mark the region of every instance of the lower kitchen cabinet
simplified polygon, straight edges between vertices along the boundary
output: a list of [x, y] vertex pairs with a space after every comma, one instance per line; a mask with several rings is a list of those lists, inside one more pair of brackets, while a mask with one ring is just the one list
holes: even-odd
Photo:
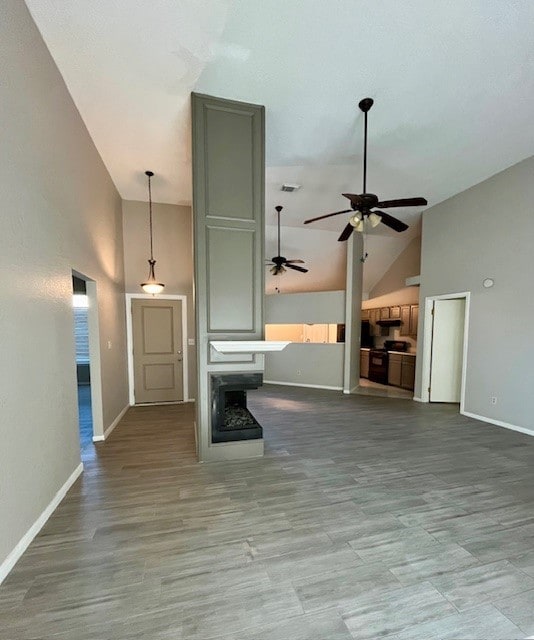
[[415, 374], [415, 356], [390, 353], [389, 355], [388, 374], [388, 384], [410, 390], [414, 390]]
[[415, 376], [415, 357], [411, 356], [402, 356], [401, 381], [400, 386], [405, 389], [414, 390]]
[[402, 372], [402, 360], [403, 356], [399, 354], [389, 354], [388, 375], [388, 384], [395, 386], [401, 386]]
[[369, 350], [360, 350], [360, 377], [364, 378], [368, 378], [369, 374], [369, 358], [370, 354]]

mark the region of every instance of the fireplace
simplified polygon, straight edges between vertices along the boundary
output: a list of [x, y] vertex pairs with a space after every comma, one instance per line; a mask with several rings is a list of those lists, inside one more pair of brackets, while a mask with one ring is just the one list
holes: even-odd
[[222, 374], [211, 374], [211, 401], [212, 405], [211, 418], [211, 431], [212, 443], [228, 442], [242, 440], [261, 439], [263, 434], [262, 428], [247, 408], [247, 390], [256, 389], [262, 385], [262, 373], [242, 373]]

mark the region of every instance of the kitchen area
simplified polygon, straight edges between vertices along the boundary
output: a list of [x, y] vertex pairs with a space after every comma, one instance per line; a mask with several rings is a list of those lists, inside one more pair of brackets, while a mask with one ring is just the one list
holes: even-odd
[[362, 309], [361, 321], [360, 380], [360, 391], [367, 395], [382, 395], [394, 397], [413, 398], [415, 376], [417, 333], [419, 304], [398, 304], [396, 305]]

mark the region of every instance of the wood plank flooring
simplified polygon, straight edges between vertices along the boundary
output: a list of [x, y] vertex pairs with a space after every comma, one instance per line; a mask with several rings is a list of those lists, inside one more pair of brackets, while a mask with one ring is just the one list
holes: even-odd
[[203, 465], [195, 463], [192, 405], [132, 408], [105, 444], [83, 450], [85, 471], [0, 589], [0, 639], [5, 640], [209, 640], [340, 640], [386, 638], [390, 640], [517, 639], [534, 634], [534, 438], [459, 416], [455, 407], [269, 385], [249, 395], [249, 406], [264, 428], [267, 454], [261, 459]]

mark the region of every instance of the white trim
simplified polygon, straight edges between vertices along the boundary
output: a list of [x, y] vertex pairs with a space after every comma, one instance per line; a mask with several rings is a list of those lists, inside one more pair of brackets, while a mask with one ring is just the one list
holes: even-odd
[[419, 397], [414, 396], [413, 399], [414, 401], [422, 403], [427, 402], [423, 400]]
[[119, 423], [122, 418], [125, 414], [128, 409], [129, 409], [130, 405], [128, 403], [121, 411], [118, 415], [108, 427], [102, 435], [97, 436], [93, 436], [93, 442], [99, 442], [104, 441], [108, 438], [111, 433]]
[[88, 326], [88, 337], [90, 380], [92, 423], [93, 437], [103, 436], [104, 431], [102, 389], [101, 362], [99, 320], [98, 289], [97, 282], [82, 273], [72, 269], [73, 275], [85, 281], [86, 287], [86, 293], [88, 301], [88, 314], [87, 318]]
[[330, 390], [342, 391], [344, 387], [338, 386], [331, 386], [311, 384], [296, 383], [281, 381], [277, 381], [263, 380], [263, 384], [273, 384], [286, 386], [290, 386], [310, 388]]
[[68, 491], [83, 471], [83, 463], [80, 463], [56, 494], [49, 504], [26, 533], [19, 541], [11, 552], [0, 566], [0, 585], [13, 568], [35, 537], [39, 532], [68, 492]]
[[483, 416], [462, 410], [461, 409], [460, 413], [468, 417], [487, 423], [522, 433], [527, 435], [534, 436], [534, 431], [526, 428], [511, 424], [506, 422]]
[[462, 372], [460, 402], [460, 413], [463, 413], [465, 405], [466, 376], [467, 366], [470, 302], [470, 291], [431, 296], [425, 297], [424, 320], [424, 331], [423, 338], [421, 391], [420, 402], [426, 403], [430, 401], [428, 389], [430, 385], [431, 361], [432, 333], [432, 311], [434, 300], [460, 299], [465, 299], [463, 352], [462, 357]]
[[350, 394], [356, 394], [358, 389], [360, 388], [360, 385], [357, 385], [352, 388], [353, 389], [348, 390], [343, 388], [343, 394], [349, 395]]
[[132, 299], [149, 299], [180, 300], [182, 303], [182, 326], [183, 384], [182, 392], [183, 398], [183, 402], [189, 402], [188, 376], [189, 378], [188, 355], [187, 314], [187, 295], [176, 295], [158, 294], [156, 297], [150, 294], [132, 293], [125, 293], [126, 305], [127, 352], [129, 394], [129, 400], [130, 406], [135, 406], [134, 381], [133, 350], [132, 304]]

